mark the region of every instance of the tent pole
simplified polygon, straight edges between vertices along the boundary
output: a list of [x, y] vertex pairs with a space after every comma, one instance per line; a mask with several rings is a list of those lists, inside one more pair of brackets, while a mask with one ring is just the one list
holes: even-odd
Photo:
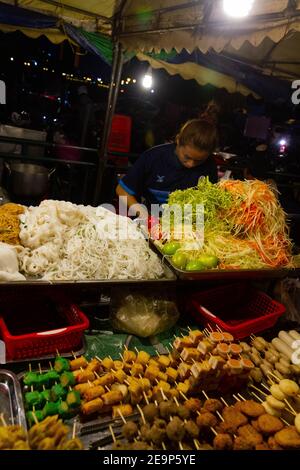
[[93, 201], [94, 205], [98, 205], [100, 201], [101, 192], [104, 172], [108, 158], [108, 142], [114, 113], [120, 85], [123, 63], [123, 51], [121, 43], [117, 40], [114, 45], [113, 56], [113, 60], [111, 80], [109, 91], [108, 101], [101, 144], [99, 155], [97, 174]]

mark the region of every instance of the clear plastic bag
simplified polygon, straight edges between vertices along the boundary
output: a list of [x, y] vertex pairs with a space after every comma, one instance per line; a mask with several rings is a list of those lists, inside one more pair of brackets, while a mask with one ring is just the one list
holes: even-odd
[[156, 335], [173, 327], [179, 319], [179, 313], [175, 302], [165, 297], [161, 297], [137, 293], [129, 293], [115, 297], [112, 309], [111, 318], [113, 329], [135, 335], [144, 338]]

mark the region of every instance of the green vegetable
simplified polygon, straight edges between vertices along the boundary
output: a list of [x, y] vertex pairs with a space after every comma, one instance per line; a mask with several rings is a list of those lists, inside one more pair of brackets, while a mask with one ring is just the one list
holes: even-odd
[[184, 270], [186, 266], [187, 260], [187, 256], [183, 253], [178, 251], [174, 254], [176, 255], [173, 255], [172, 260], [173, 265], [179, 269]]
[[67, 387], [75, 385], [75, 377], [73, 373], [72, 372], [64, 371], [60, 378], [61, 385], [66, 388]]
[[52, 401], [56, 401], [60, 399], [64, 399], [66, 395], [66, 391], [61, 384], [55, 384], [51, 389], [51, 397]]
[[49, 401], [51, 401], [51, 391], [49, 390], [43, 390], [40, 394], [41, 400], [43, 404]]
[[24, 384], [30, 387], [33, 386], [35, 389], [39, 384], [39, 376], [37, 373], [31, 372], [29, 372], [24, 375], [24, 379], [23, 380]]
[[206, 268], [205, 267], [200, 261], [196, 260], [193, 260], [188, 262], [185, 269], [188, 271], [195, 272], [202, 271]]
[[61, 401], [58, 406], [58, 414], [62, 417], [60, 418], [66, 419], [70, 418], [72, 415], [72, 413], [70, 412], [68, 404], [64, 401]]
[[59, 402], [47, 402], [44, 407], [43, 409], [44, 417], [51, 416], [58, 414], [58, 410]]
[[211, 268], [215, 268], [218, 266], [219, 262], [218, 258], [216, 256], [212, 255], [204, 255], [204, 254], [197, 257], [197, 261], [198, 261], [204, 265], [204, 267]]
[[66, 401], [70, 409], [74, 408], [73, 409], [78, 407], [79, 405], [80, 407], [81, 400], [80, 393], [76, 390], [70, 391], [67, 395]]
[[25, 403], [27, 407], [28, 408], [32, 408], [33, 406], [37, 407], [41, 405], [42, 402], [41, 399], [40, 393], [37, 391], [32, 391], [34, 392], [29, 392], [25, 393]]
[[163, 254], [167, 256], [171, 256], [174, 255], [181, 246], [179, 242], [169, 242], [165, 244], [163, 248]]
[[70, 365], [68, 360], [62, 357], [57, 357], [55, 360], [54, 368], [56, 372], [61, 373], [64, 371], [68, 371], [70, 369]]
[[48, 373], [43, 373], [45, 374], [40, 374], [38, 377], [39, 384], [39, 388], [42, 389], [43, 387], [43, 386], [47, 388], [51, 385]]
[[47, 372], [47, 374], [50, 385], [54, 383], [59, 380], [59, 376], [58, 372], [55, 371], [55, 370], [51, 370]]

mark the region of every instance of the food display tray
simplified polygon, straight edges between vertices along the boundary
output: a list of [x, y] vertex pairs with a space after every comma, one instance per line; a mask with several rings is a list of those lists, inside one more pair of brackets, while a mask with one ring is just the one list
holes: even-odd
[[290, 277], [300, 277], [300, 268], [263, 269], [241, 270], [237, 269], [233, 270], [217, 269], [213, 269], [202, 271], [192, 272], [181, 270], [174, 266], [171, 261], [171, 257], [164, 255], [153, 241], [151, 241], [152, 249], [162, 258], [165, 263], [176, 275], [178, 279], [186, 281], [208, 281], [229, 280], [227, 281], [236, 280], [247, 280], [270, 279]]
[[25, 414], [23, 403], [21, 388], [17, 376], [8, 370], [0, 369], [0, 413], [3, 413], [3, 416], [7, 425], [19, 425], [26, 429], [27, 429]]

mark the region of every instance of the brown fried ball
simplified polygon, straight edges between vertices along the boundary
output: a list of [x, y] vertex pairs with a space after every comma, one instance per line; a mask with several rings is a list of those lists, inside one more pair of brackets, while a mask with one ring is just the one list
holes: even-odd
[[197, 425], [194, 421], [190, 420], [186, 422], [185, 421], [184, 426], [185, 430], [187, 435], [191, 438], [193, 439], [198, 438], [199, 434], [199, 429]]
[[221, 410], [225, 407], [224, 406], [220, 400], [214, 399], [207, 399], [204, 403], [202, 408], [209, 412], [214, 413], [217, 411], [223, 411]]
[[274, 437], [277, 444], [285, 449], [299, 449], [300, 447], [300, 435], [297, 431], [296, 427], [294, 426], [290, 426], [283, 429], [276, 433]]
[[239, 436], [237, 437], [236, 437], [234, 441], [233, 450], [241, 451], [244, 450], [252, 450], [252, 446], [248, 441], [243, 438]]
[[129, 441], [132, 441], [138, 434], [138, 427], [135, 422], [130, 421], [123, 425], [122, 429], [122, 433], [125, 438]]
[[254, 427], [249, 424], [248, 424], [238, 428], [237, 432], [239, 436], [245, 439], [253, 448], [257, 445], [262, 443], [263, 442], [263, 438], [262, 434], [261, 434], [254, 429]]
[[211, 413], [207, 412], [197, 416], [196, 423], [200, 429], [203, 428], [207, 428], [214, 427], [217, 425], [218, 421], [215, 415]]
[[270, 450], [270, 448], [267, 443], [263, 443], [265, 442], [262, 443], [255, 446], [255, 450], [259, 451], [259, 450], [263, 451]]
[[191, 414], [190, 410], [183, 405], [180, 405], [176, 408], [176, 412], [177, 416], [183, 420], [188, 420], [190, 418]]
[[215, 450], [232, 450], [233, 446], [233, 442], [232, 437], [228, 434], [224, 434], [220, 433], [216, 435], [214, 439], [213, 444]]
[[154, 419], [158, 417], [159, 417], [159, 408], [153, 403], [145, 405], [142, 409], [146, 421], [153, 424]]
[[185, 429], [183, 421], [179, 418], [178, 417], [174, 417], [168, 424], [166, 429], [167, 435], [170, 440], [174, 442], [178, 442], [182, 441], [185, 435]]
[[189, 398], [189, 399], [185, 401], [184, 406], [190, 410], [192, 412], [196, 412], [201, 410], [202, 404], [200, 400], [196, 398]]
[[246, 400], [248, 401], [241, 402], [240, 405], [239, 410], [247, 416], [254, 418], [257, 418], [262, 415], [265, 414], [265, 410], [263, 406], [259, 403], [256, 402], [252, 400]]
[[148, 442], [151, 442], [152, 438], [151, 432], [151, 428], [148, 422], [147, 424], [143, 424], [140, 428], [140, 432], [143, 439]]
[[177, 406], [176, 406], [175, 402], [169, 401], [164, 401], [159, 404], [159, 408], [160, 416], [164, 419], [169, 420], [170, 417], [176, 414], [177, 410]]
[[262, 433], [267, 434], [274, 434], [279, 431], [283, 429], [284, 425], [280, 419], [274, 416], [272, 416], [268, 414], [264, 414], [258, 417], [258, 424], [260, 429]]
[[276, 441], [274, 437], [275, 436], [270, 436], [268, 439], [268, 443], [269, 449], [274, 450], [283, 450], [283, 446], [282, 448]]

